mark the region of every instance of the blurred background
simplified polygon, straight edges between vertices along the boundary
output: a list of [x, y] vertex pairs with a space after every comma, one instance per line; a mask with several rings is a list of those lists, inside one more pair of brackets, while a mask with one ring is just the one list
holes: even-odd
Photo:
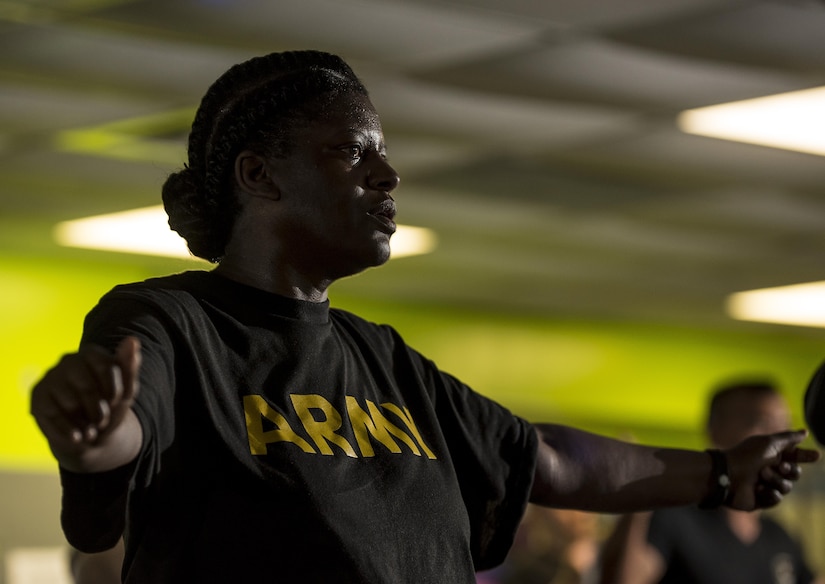
[[[436, 247], [338, 283], [330, 293], [333, 304], [395, 326], [410, 343], [452, 373], [529, 420], [560, 422], [641, 442], [701, 448], [705, 397], [719, 380], [745, 375], [774, 377], [785, 390], [799, 426], [804, 386], [825, 355], [825, 329], [744, 319], [730, 310], [733, 293], [825, 280], [825, 161], [814, 147], [801, 151], [699, 135], [685, 126], [685, 110], [825, 86], [825, 4], [812, 0], [175, 0], [2, 0], [0, 16], [0, 323], [0, 583], [59, 582], [52, 568], [64, 558], [56, 467], [27, 410], [30, 387], [62, 354], [75, 349], [85, 313], [114, 284], [187, 269], [208, 269], [208, 264], [190, 259], [62, 246], [56, 230], [62, 222], [157, 205], [165, 174], [185, 163], [185, 137], [200, 98], [214, 79], [235, 62], [276, 50], [315, 48], [343, 55], [365, 82], [384, 123], [390, 158], [403, 180], [396, 194], [400, 223], [431, 229]], [[825, 478], [813, 468], [777, 512], [806, 540], [811, 561], [825, 573]], [[825, 105], [792, 122], [814, 137], [825, 137]], [[612, 518], [590, 518], [584, 524], [596, 540]], [[758, 115], [751, 128], [768, 124]]]

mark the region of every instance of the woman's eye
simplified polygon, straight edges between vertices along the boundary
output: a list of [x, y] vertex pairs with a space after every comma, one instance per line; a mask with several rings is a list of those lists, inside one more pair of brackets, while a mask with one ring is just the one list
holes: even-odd
[[351, 159], [355, 160], [360, 159], [363, 155], [363, 148], [359, 145], [349, 145], [344, 148], [344, 150]]

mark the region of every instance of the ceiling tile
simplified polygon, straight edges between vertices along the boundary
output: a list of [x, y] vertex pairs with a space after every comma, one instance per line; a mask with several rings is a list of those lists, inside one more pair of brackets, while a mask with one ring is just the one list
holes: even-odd
[[186, 34], [190, 37], [229, 43], [255, 44], [262, 50], [319, 49], [341, 54], [351, 59], [363, 59], [395, 66], [447, 61], [510, 46], [533, 36], [541, 31], [539, 23], [456, 9], [448, 3], [414, 3], [385, 0], [288, 0], [238, 0], [230, 2], [207, 2], [190, 0], [173, 3], [158, 0], [119, 7], [107, 13], [108, 17], [157, 30], [179, 31], [181, 19], [186, 20]]
[[[479, 10], [485, 10], [510, 18], [517, 15], [531, 20], [582, 28], [607, 27], [619, 26], [623, 24], [667, 18], [713, 7], [730, 4], [730, 0], [669, 0], [665, 2], [652, 2], [648, 0], [612, 0], [608, 2], [601, 0], [557, 0], [538, 2], [534, 0], [508, 0], [505, 4], [498, 0], [451, 0], [451, 4]], [[408, 0], [412, 2], [421, 0]]]
[[504, 147], [521, 149], [552, 146], [591, 140], [597, 137], [607, 138], [633, 130], [638, 121], [638, 115], [615, 108], [563, 103], [543, 102], [528, 98], [498, 95], [406, 79], [386, 77], [369, 84], [370, 92], [377, 109], [387, 123], [444, 136], [483, 137], [489, 140], [489, 147], [495, 149]]
[[624, 42], [636, 44], [660, 51], [701, 57], [709, 61], [749, 63], [761, 67], [779, 67], [791, 70], [808, 72], [822, 84], [822, 70], [825, 64], [825, 4], [819, 0], [787, 0], [780, 2], [731, 2], [727, 9], [656, 22], [614, 32], [612, 36]]
[[14, 47], [14, 51], [3, 51], [0, 55], [0, 71], [24, 72], [29, 77], [88, 91], [111, 93], [129, 93], [147, 98], [154, 96], [159, 100], [168, 99], [167, 94], [179, 100], [198, 100], [206, 89], [219, 74], [236, 62], [252, 56], [252, 52], [237, 51], [184, 44], [123, 34], [116, 31], [70, 24], [54, 23], [47, 25], [21, 25], [3, 34], [3, 42]]
[[72, 89], [52, 88], [34, 84], [12, 83], [0, 81], [0, 123], [6, 132], [16, 132], [26, 135], [39, 134], [153, 113], [158, 106], [153, 103], [148, 103], [138, 97], [102, 95]]
[[809, 79], [777, 70], [737, 66], [721, 62], [711, 62], [666, 54], [596, 38], [578, 37], [568, 42], [531, 47], [518, 52], [499, 54], [475, 61], [419, 72], [422, 78], [447, 85], [462, 86], [492, 93], [517, 94], [552, 100], [561, 99], [626, 107], [641, 111], [670, 112], [712, 104], [793, 90], [810, 86]]

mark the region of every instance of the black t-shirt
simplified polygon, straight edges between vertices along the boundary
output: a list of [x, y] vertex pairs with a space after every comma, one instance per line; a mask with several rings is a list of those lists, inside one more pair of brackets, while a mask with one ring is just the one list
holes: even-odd
[[[131, 476], [126, 524], [125, 582], [183, 582], [472, 583], [474, 570], [492, 567], [504, 559], [529, 495], [538, 441], [530, 425], [469, 388], [408, 347], [391, 327], [375, 325], [329, 305], [292, 300], [239, 284], [209, 272], [190, 272], [114, 288], [87, 317], [82, 341], [112, 348], [127, 334], [139, 336], [144, 350], [136, 412], [144, 432], [144, 444]], [[119, 481], [116, 472], [109, 476], [64, 476], [63, 524], [71, 543], [80, 548], [101, 540], [101, 531], [120, 529], [116, 521], [84, 527], [90, 498], [106, 500], [107, 483]]]
[[814, 578], [804, 559], [799, 545], [774, 521], [764, 516], [760, 517], [761, 529], [758, 539], [748, 544], [742, 542], [728, 527], [722, 510], [701, 510], [694, 506], [659, 510], [653, 513], [648, 533], [648, 541], [659, 550], [667, 566], [666, 572], [660, 582], [664, 584], [809, 584]]

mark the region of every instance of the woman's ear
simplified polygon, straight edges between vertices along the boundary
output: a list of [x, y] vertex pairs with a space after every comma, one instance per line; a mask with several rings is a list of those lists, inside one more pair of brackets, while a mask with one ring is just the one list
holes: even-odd
[[236, 182], [241, 190], [252, 196], [261, 197], [276, 200], [280, 199], [280, 192], [270, 174], [266, 161], [264, 157], [250, 150], [244, 150], [236, 156], [234, 172]]

